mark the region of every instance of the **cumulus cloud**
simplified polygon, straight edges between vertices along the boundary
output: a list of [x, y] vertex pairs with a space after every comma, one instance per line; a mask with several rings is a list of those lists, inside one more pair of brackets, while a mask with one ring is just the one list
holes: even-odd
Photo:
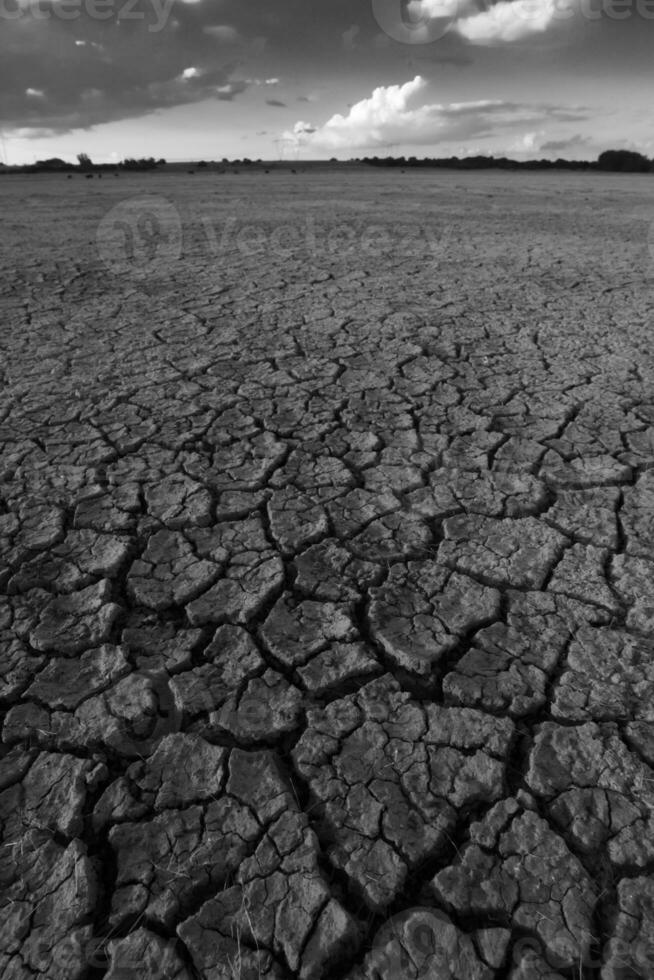
[[408, 6], [412, 16], [417, 23], [433, 21], [446, 24], [442, 29], [455, 33], [474, 44], [498, 44], [515, 42], [527, 37], [547, 31], [557, 20], [564, 21], [573, 16], [571, 0], [498, 0], [481, 10], [472, 0], [411, 0]]
[[294, 126], [292, 132], [284, 135], [292, 137], [299, 137], [313, 134], [316, 132], [316, 128], [309, 123], [301, 121], [298, 121]]
[[534, 34], [542, 33], [552, 26], [562, 10], [558, 0], [502, 0], [485, 11], [462, 18], [455, 26], [456, 32], [473, 43], [484, 44], [513, 42]]
[[424, 101], [427, 83], [420, 75], [402, 85], [380, 86], [368, 97], [351, 106], [347, 115], [336, 114], [319, 128], [305, 122], [298, 122], [293, 129], [284, 133], [282, 137], [322, 150], [376, 149], [396, 145], [433, 145], [447, 141], [486, 137], [500, 133], [524, 132], [525, 127], [550, 119], [563, 120], [584, 118], [583, 109], [572, 110], [546, 105], [531, 105], [495, 100], [484, 100], [444, 104]]
[[545, 130], [542, 131], [526, 132], [516, 139], [509, 147], [509, 152], [529, 155], [537, 153], [540, 150], [542, 141], [545, 136]]
[[[371, 97], [352, 105], [347, 116], [336, 114], [321, 127], [311, 133], [313, 143], [333, 148], [352, 146], [380, 145], [389, 142], [391, 136], [399, 130], [415, 130], [424, 119], [426, 107], [419, 109], [409, 109], [409, 102], [426, 84], [419, 75], [414, 80], [403, 85], [382, 86], [374, 90]], [[303, 123], [297, 123], [294, 131], [284, 135], [291, 137], [308, 133], [311, 127]]]

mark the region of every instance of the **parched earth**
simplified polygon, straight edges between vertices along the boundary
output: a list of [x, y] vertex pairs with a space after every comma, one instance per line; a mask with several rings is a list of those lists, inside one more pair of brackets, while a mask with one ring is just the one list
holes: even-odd
[[[0, 756], [0, 976], [5, 980], [530, 980], [647, 978], [654, 976], [654, 365], [648, 224], [654, 191], [646, 179], [491, 175], [349, 174], [230, 175], [93, 181], [2, 179], [0, 201], [7, 222], [0, 299], [0, 626], [2, 745]], [[122, 251], [95, 236], [99, 220], [117, 203], [147, 194], [160, 203], [135, 204]], [[183, 233], [183, 254], [174, 255], [175, 231], [161, 197], [175, 204]]]

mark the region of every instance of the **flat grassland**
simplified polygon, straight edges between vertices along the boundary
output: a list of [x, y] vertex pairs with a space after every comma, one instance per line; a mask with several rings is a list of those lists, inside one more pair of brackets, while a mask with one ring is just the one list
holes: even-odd
[[525, 980], [579, 977], [618, 980], [654, 976], [654, 292], [654, 181], [646, 176], [425, 172], [347, 168], [304, 171], [296, 172], [0, 178], [0, 568], [1, 826], [0, 974], [4, 980], [292, 980]]

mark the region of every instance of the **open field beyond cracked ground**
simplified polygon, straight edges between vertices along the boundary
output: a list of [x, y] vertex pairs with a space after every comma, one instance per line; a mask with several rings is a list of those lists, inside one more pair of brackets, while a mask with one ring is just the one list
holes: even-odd
[[[0, 183], [3, 222], [0, 339], [0, 627], [2, 738], [0, 765], [0, 976], [5, 980], [418, 980], [531, 980], [654, 977], [654, 299], [647, 228], [654, 213], [654, 183], [647, 177], [368, 172], [80, 179], [6, 177]], [[175, 235], [146, 221], [134, 231], [148, 242], [132, 262], [102, 263], [95, 242], [99, 222], [118, 202], [146, 195], [167, 199], [180, 215], [183, 255], [174, 254]]]

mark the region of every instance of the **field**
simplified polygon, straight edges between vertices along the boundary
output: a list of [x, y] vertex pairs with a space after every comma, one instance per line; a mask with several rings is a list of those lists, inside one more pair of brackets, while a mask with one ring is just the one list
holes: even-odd
[[314, 170], [299, 172], [0, 178], [0, 445], [0, 628], [2, 739], [0, 754], [0, 976], [5, 980], [501, 980], [622, 979], [654, 976], [654, 232], [654, 181], [649, 176]]

